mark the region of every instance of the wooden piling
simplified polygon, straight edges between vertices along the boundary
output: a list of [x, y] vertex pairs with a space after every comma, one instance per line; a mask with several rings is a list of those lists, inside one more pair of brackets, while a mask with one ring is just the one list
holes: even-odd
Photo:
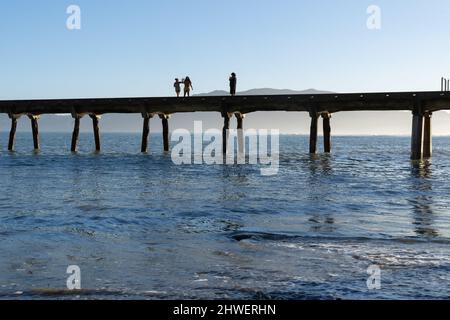
[[20, 116], [12, 115], [10, 115], [11, 122], [11, 126], [9, 138], [8, 149], [9, 151], [13, 151], [14, 149], [15, 140], [17, 125], [17, 121]]
[[32, 131], [33, 139], [34, 150], [38, 150], [40, 149], [39, 138], [39, 131], [38, 122], [39, 116], [35, 115], [29, 115], [31, 122]]
[[92, 114], [90, 116], [93, 122], [93, 128], [95, 143], [95, 149], [98, 153], [101, 149], [100, 133], [99, 126], [99, 121], [101, 117], [100, 115]]
[[414, 110], [413, 114], [412, 126], [412, 130], [411, 153], [411, 160], [418, 160], [422, 159], [422, 146], [423, 124], [423, 113], [417, 110]]
[[430, 112], [425, 112], [424, 115], [424, 123], [423, 144], [423, 157], [426, 158], [431, 158], [432, 156], [432, 113]]
[[311, 112], [310, 115], [311, 119], [310, 134], [310, 146], [309, 150], [310, 154], [316, 154], [317, 150], [317, 146], [318, 128], [318, 114], [315, 112]]
[[169, 125], [168, 121], [170, 117], [169, 115], [161, 114], [160, 113], [160, 117], [162, 120], [163, 134], [163, 138], [164, 152], [168, 152], [170, 151], [169, 138]]
[[330, 153], [331, 151], [331, 127], [330, 123], [331, 115], [330, 113], [323, 113], [322, 116], [323, 120], [323, 124], [324, 144], [324, 152], [326, 153]]
[[141, 152], [144, 153], [148, 152], [148, 144], [150, 129], [150, 120], [152, 117], [152, 115], [148, 114], [142, 114], [143, 118], [143, 130], [142, 137]]
[[237, 130], [238, 146], [238, 151], [239, 155], [240, 155], [244, 154], [245, 150], [245, 139], [244, 134], [243, 121], [245, 117], [245, 115], [241, 113], [235, 113], [235, 115], [237, 119]]
[[77, 150], [77, 146], [79, 138], [79, 132], [81, 116], [77, 115], [75, 115], [74, 118], [74, 128], [72, 136], [71, 148], [71, 152], [76, 152]]
[[227, 153], [229, 136], [230, 122], [230, 114], [228, 113], [223, 113], [222, 115], [224, 119], [223, 133], [222, 135], [223, 153], [225, 156]]

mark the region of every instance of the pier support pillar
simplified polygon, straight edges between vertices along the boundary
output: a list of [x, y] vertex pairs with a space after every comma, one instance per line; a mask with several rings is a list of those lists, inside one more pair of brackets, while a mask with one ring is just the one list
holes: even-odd
[[235, 113], [235, 115], [237, 119], [237, 127], [238, 147], [238, 151], [239, 155], [243, 155], [245, 151], [245, 141], [244, 132], [243, 123], [245, 116], [245, 114], [239, 113]]
[[9, 151], [13, 151], [14, 149], [15, 140], [17, 125], [17, 121], [20, 117], [20, 115], [12, 115], [14, 114], [10, 115], [9, 116], [11, 120], [11, 126], [9, 138], [8, 149]]
[[224, 125], [223, 127], [222, 138], [223, 154], [226, 155], [228, 151], [227, 149], [228, 145], [229, 135], [230, 123], [230, 119], [232, 115], [229, 114], [231, 113], [223, 113], [222, 116], [224, 119]]
[[329, 113], [323, 113], [322, 116], [323, 120], [323, 124], [324, 144], [324, 152], [327, 153], [331, 153], [331, 124], [330, 126], [331, 114]]
[[422, 112], [414, 110], [413, 114], [412, 129], [411, 153], [411, 160], [418, 160], [422, 159], [422, 147], [423, 125], [423, 116]]
[[318, 128], [318, 120], [319, 118], [317, 113], [315, 112], [311, 112], [310, 115], [311, 119], [310, 134], [310, 145], [309, 150], [310, 154], [316, 154], [317, 150], [317, 146]]
[[28, 116], [31, 121], [32, 133], [33, 137], [33, 141], [34, 149], [35, 151], [40, 149], [39, 138], [39, 132], [38, 121], [40, 117], [41, 116], [35, 115], [30, 115]]
[[430, 112], [425, 112], [424, 115], [424, 123], [423, 144], [423, 157], [426, 158], [431, 158], [432, 156], [432, 113]]
[[168, 121], [171, 115], [161, 114], [158, 116], [162, 119], [163, 135], [163, 140], [164, 152], [169, 152], [170, 147], [169, 142], [169, 125]]
[[144, 153], [148, 152], [148, 144], [150, 129], [150, 119], [154, 116], [152, 115], [147, 113], [143, 113], [142, 115], [143, 119], [143, 130], [142, 137], [141, 152]]
[[77, 150], [77, 146], [79, 138], [80, 123], [82, 116], [80, 115], [73, 115], [74, 121], [74, 128], [72, 136], [71, 148], [71, 152], [76, 152]]
[[101, 116], [100, 115], [92, 114], [90, 116], [92, 120], [93, 124], [93, 128], [95, 143], [95, 149], [98, 153], [101, 149], [100, 132], [99, 125], [99, 121], [101, 118]]

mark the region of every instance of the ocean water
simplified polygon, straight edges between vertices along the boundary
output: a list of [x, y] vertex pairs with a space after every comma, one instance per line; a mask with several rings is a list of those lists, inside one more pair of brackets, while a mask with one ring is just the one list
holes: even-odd
[[[450, 299], [450, 137], [434, 138], [434, 155], [431, 161], [414, 163], [409, 160], [410, 139], [406, 137], [333, 137], [333, 154], [309, 156], [307, 136], [282, 136], [280, 140], [280, 166], [278, 175], [263, 177], [258, 166], [246, 165], [237, 166], [173, 165], [169, 154], [163, 154], [160, 135], [151, 135], [151, 154], [140, 154], [140, 136], [131, 134], [102, 134], [103, 150], [100, 154], [93, 153], [92, 135], [81, 134], [79, 154], [70, 154], [70, 134], [42, 134], [42, 151], [33, 153], [30, 133], [18, 133], [15, 153], [7, 153], [7, 133], [0, 134], [0, 299], [314, 299]], [[70, 264], [80, 266], [82, 291], [72, 294], [66, 290], [67, 268]], [[381, 289], [372, 291], [367, 286], [367, 268], [376, 264], [381, 270]]]

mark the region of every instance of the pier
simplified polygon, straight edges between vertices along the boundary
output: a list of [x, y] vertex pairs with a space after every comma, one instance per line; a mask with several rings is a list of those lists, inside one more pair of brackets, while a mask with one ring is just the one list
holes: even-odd
[[239, 96], [196, 96], [187, 98], [165, 97], [131, 98], [64, 99], [56, 100], [0, 100], [0, 112], [8, 115], [11, 121], [8, 150], [14, 150], [17, 121], [23, 116], [30, 118], [34, 149], [40, 149], [38, 120], [40, 116], [48, 114], [71, 114], [74, 119], [74, 125], [71, 148], [71, 152], [76, 152], [78, 143], [80, 120], [87, 115], [92, 121], [96, 151], [101, 151], [100, 121], [103, 114], [117, 113], [122, 114], [141, 114], [143, 119], [142, 142], [141, 151], [147, 153], [151, 119], [158, 118], [162, 121], [164, 151], [169, 151], [169, 122], [171, 114], [194, 112], [217, 112], [224, 119], [223, 134], [223, 153], [227, 152], [228, 129], [230, 128], [231, 118], [236, 116], [238, 129], [243, 129], [245, 115], [254, 112], [284, 111], [291, 112], [308, 112], [311, 118], [309, 153], [317, 153], [318, 121], [323, 120], [324, 153], [332, 152], [332, 114], [340, 112], [363, 111], [410, 111], [412, 115], [411, 160], [418, 160], [432, 157], [432, 116], [435, 111], [450, 110], [450, 92], [403, 92], [365, 93], [277, 95]]

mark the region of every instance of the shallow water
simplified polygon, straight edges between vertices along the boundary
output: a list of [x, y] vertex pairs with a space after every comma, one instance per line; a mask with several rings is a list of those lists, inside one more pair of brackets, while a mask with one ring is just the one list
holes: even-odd
[[[103, 153], [93, 154], [92, 137], [88, 134], [81, 134], [79, 154], [70, 154], [70, 134], [42, 134], [42, 152], [36, 154], [31, 151], [32, 145], [29, 133], [18, 134], [15, 153], [6, 152], [7, 134], [1, 133], [0, 142], [0, 298], [51, 299], [95, 298], [102, 299], [204, 299], [228, 298], [241, 299], [411, 299], [450, 298], [450, 212], [449, 208], [450, 146], [448, 137], [435, 138], [433, 161], [416, 164], [409, 160], [409, 137], [334, 137], [333, 155], [309, 156], [306, 136], [281, 136], [279, 175], [264, 177], [257, 166], [238, 166], [174, 165], [169, 156], [161, 152], [161, 136], [153, 135], [151, 141], [152, 154], [140, 155], [140, 136], [131, 134], [103, 134]], [[60, 289], [66, 288], [66, 270], [69, 265], [79, 265], [83, 291], [74, 296]], [[366, 284], [368, 267], [374, 264], [381, 267], [381, 290], [369, 290]]]

